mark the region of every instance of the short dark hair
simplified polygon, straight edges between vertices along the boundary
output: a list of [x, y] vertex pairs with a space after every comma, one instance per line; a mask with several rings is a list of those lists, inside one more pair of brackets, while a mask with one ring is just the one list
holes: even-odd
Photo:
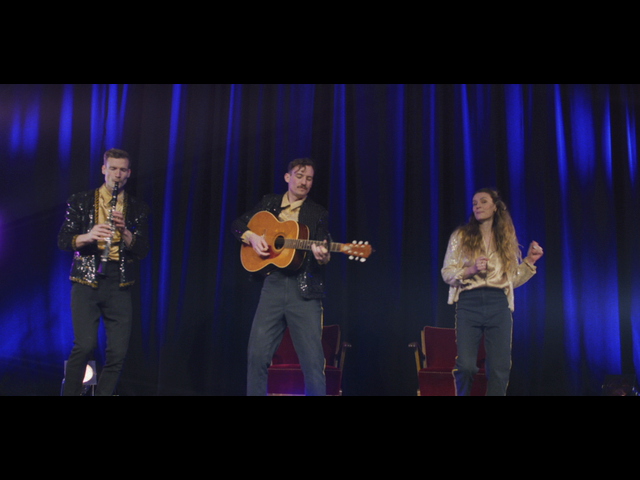
[[289, 173], [293, 171], [296, 167], [309, 166], [311, 166], [314, 170], [315, 172], [316, 168], [315, 163], [311, 158], [299, 158], [292, 161], [288, 164], [288, 170], [287, 170]]
[[125, 151], [120, 149], [112, 148], [105, 152], [103, 157], [103, 161], [106, 165], [107, 158], [123, 158], [128, 160], [130, 167], [131, 163], [131, 162], [129, 154]]

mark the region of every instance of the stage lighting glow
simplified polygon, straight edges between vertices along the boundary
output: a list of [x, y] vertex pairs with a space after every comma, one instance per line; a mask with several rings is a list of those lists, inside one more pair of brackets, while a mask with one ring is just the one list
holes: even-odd
[[87, 364], [84, 377], [83, 379], [83, 383], [86, 384], [92, 380], [96, 375], [95, 366], [95, 364], [89, 363], [91, 364]]

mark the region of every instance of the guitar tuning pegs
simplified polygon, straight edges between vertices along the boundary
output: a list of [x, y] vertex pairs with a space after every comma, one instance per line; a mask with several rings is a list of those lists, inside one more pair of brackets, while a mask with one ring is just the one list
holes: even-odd
[[360, 262], [363, 263], [366, 261], [366, 258], [362, 257], [361, 259], [360, 257]]
[[352, 255], [351, 255], [347, 258], [350, 260], [354, 260], [354, 256]]

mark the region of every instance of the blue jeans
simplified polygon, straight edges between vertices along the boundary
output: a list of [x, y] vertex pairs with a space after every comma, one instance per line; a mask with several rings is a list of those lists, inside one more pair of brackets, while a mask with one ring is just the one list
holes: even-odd
[[288, 325], [291, 336], [304, 376], [306, 394], [310, 396], [326, 396], [326, 385], [324, 369], [325, 361], [321, 338], [322, 334], [323, 314], [321, 299], [304, 299], [300, 292], [296, 276], [277, 271], [265, 278], [259, 303], [253, 320], [248, 347], [247, 395], [254, 396], [267, 394], [268, 368]]
[[456, 306], [456, 334], [457, 352], [456, 365], [453, 372], [456, 386], [456, 395], [461, 396], [469, 395], [474, 378], [478, 371], [477, 362], [478, 349], [483, 333], [485, 339], [487, 386], [486, 396], [505, 396], [507, 391], [511, 366], [511, 347], [513, 320], [506, 295], [502, 290], [493, 288], [480, 288], [462, 292]]

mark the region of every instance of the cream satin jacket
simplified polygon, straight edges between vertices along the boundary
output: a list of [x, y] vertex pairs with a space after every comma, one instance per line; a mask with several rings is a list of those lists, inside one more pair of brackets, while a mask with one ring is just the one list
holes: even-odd
[[479, 273], [467, 279], [463, 279], [464, 269], [475, 262], [475, 257], [471, 258], [461, 252], [460, 231], [456, 229], [451, 236], [448, 244], [443, 266], [441, 273], [444, 281], [450, 285], [448, 300], [449, 305], [457, 302], [462, 291], [482, 287], [501, 288], [507, 296], [510, 310], [514, 312], [514, 289], [526, 283], [536, 272], [536, 267], [526, 262], [520, 263], [514, 272], [505, 272], [496, 250], [484, 255], [488, 256], [487, 271]]

